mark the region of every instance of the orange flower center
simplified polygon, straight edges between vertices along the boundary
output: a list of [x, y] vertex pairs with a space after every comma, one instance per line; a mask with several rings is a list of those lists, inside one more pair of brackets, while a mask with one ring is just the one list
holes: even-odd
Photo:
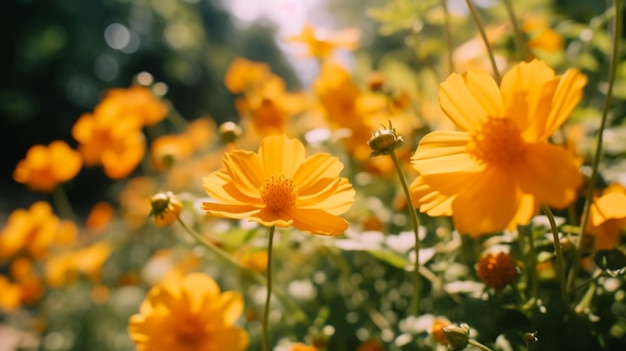
[[298, 193], [298, 189], [293, 180], [288, 178], [283, 175], [272, 175], [270, 178], [266, 179], [260, 190], [261, 198], [268, 208], [275, 212], [282, 212], [290, 209], [295, 205]]
[[508, 118], [493, 117], [489, 117], [476, 131], [471, 134], [471, 140], [468, 145], [468, 152], [474, 156], [477, 160], [488, 163], [501, 166], [508, 166], [516, 160], [522, 152], [524, 144], [520, 131], [514, 121]]
[[194, 315], [190, 315], [185, 318], [183, 322], [178, 325], [177, 330], [177, 339], [182, 343], [190, 345], [194, 345], [199, 343], [205, 336], [206, 332], [206, 327], [202, 319]]

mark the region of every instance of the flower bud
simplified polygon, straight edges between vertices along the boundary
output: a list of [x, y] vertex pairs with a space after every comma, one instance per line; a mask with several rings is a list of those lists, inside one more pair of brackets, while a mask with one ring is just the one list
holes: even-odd
[[517, 276], [517, 270], [515, 262], [512, 256], [507, 253], [501, 252], [496, 254], [488, 254], [481, 258], [477, 266], [477, 274], [480, 280], [489, 287], [494, 289], [499, 290], [514, 282]]
[[462, 324], [459, 326], [452, 325], [442, 328], [444, 335], [448, 342], [449, 349], [456, 351], [465, 349], [469, 343], [469, 335], [470, 329], [467, 324]]
[[243, 132], [241, 127], [237, 124], [231, 121], [226, 121], [228, 122], [222, 123], [219, 127], [219, 135], [222, 143], [225, 144], [233, 142], [241, 136]]
[[526, 332], [523, 337], [524, 341], [528, 344], [538, 342], [537, 333], [538, 332]]
[[382, 125], [382, 129], [373, 132], [373, 134], [368, 143], [369, 146], [372, 151], [370, 157], [381, 155], [388, 155], [401, 145], [403, 141], [402, 137], [397, 135], [395, 128], [392, 128], [390, 121], [388, 129]]
[[162, 192], [156, 194], [151, 197], [151, 202], [152, 210], [151, 215], [153, 216], [155, 224], [159, 227], [165, 227], [171, 224], [178, 219], [178, 217], [182, 209], [182, 202], [171, 192]]

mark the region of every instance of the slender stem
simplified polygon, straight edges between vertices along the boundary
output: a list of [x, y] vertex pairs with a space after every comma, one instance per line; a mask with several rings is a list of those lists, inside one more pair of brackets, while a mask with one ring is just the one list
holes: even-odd
[[531, 297], [533, 300], [533, 306], [536, 306], [538, 293], [538, 283], [536, 265], [537, 267], [537, 260], [534, 242], [533, 233], [527, 226], [522, 228], [526, 235], [528, 240], [528, 244], [529, 266], [527, 272], [530, 281]]
[[569, 272], [567, 287], [571, 290], [579, 270], [579, 264], [582, 254], [581, 252], [586, 234], [586, 229], [589, 218], [590, 209], [594, 194], [598, 175], [598, 170], [599, 162], [602, 156], [603, 134], [611, 105], [612, 94], [615, 80], [618, 61], [619, 42], [621, 37], [622, 17], [622, 7], [621, 0], [614, 0], [614, 10], [613, 35], [612, 50], [609, 67], [608, 86], [604, 102], [601, 120], [597, 135], [597, 141], [594, 156], [592, 162], [592, 172], [588, 183], [585, 201], [582, 214], [578, 243], [574, 258], [573, 264]]
[[449, 73], [455, 72], [453, 57], [453, 50], [451, 30], [450, 23], [450, 14], [448, 8], [448, 0], [441, 0], [441, 4], [443, 9], [444, 15], [444, 24], [443, 28], [444, 32], [444, 36], [447, 48], [447, 57]]
[[275, 226], [270, 226], [268, 233], [268, 245], [267, 250], [268, 254], [267, 259], [267, 272], [266, 276], [267, 282], [266, 284], [267, 288], [266, 300], [265, 300], [263, 321], [262, 332], [262, 351], [268, 351], [269, 349], [268, 331], [269, 311], [272, 289], [272, 251], [274, 234], [275, 230]]
[[569, 300], [567, 292], [566, 285], [563, 255], [560, 242], [558, 230], [553, 214], [550, 208], [546, 205], [542, 205], [542, 210], [546, 215], [549, 221], [553, 237], [554, 244], [556, 255], [556, 261], [557, 267], [556, 267], [561, 293], [562, 300], [566, 310], [569, 310]]
[[586, 281], [575, 287], [568, 291], [573, 292], [579, 290], [605, 276], [606, 276], [606, 273], [603, 271], [598, 271], [594, 276], [586, 280]]
[[522, 60], [526, 60], [529, 56], [526, 47], [523, 34], [519, 26], [519, 23], [515, 15], [515, 12], [511, 0], [503, 0], [513, 29], [513, 33], [517, 50], [519, 55]]
[[501, 79], [500, 73], [499, 73], [492, 47], [491, 47], [483, 25], [479, 17], [476, 9], [471, 0], [466, 0], [467, 5], [474, 20], [476, 24], [488, 53], [489, 58], [492, 68], [495, 79], [499, 83]]
[[[259, 284], [266, 285], [266, 279], [262, 275], [247, 269], [235, 261], [231, 255], [203, 238], [200, 234], [185, 224], [179, 217], [178, 221], [185, 230], [188, 233], [195, 239], [197, 243], [201, 245], [234, 267], [249, 275], [253, 280]], [[272, 292], [282, 303], [289, 306], [291, 312], [295, 313], [296, 318], [300, 321], [307, 324], [309, 323], [309, 319], [300, 306], [287, 295], [282, 292], [282, 290], [276, 290]]]
[[67, 219], [74, 220], [76, 219], [76, 217], [66, 193], [60, 183], [53, 191], [52, 195], [54, 203], [61, 216]]
[[493, 350], [488, 347], [473, 339], [469, 339], [468, 341], [469, 345], [471, 345], [484, 351], [491, 351]]
[[414, 316], [419, 316], [419, 302], [420, 298], [421, 282], [419, 253], [420, 249], [419, 228], [419, 224], [416, 211], [411, 199], [409, 188], [400, 163], [394, 149], [389, 154], [393, 162], [397, 172], [406, 198], [407, 206], [413, 227], [415, 240], [414, 248], [415, 252], [415, 259], [413, 273], [413, 292], [411, 304], [411, 310]]

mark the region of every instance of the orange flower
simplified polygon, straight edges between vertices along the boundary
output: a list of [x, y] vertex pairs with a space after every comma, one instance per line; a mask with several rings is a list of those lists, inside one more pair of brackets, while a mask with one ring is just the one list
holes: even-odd
[[382, 344], [379, 340], [371, 339], [364, 342], [358, 347], [357, 351], [383, 351], [384, 349]]
[[47, 192], [51, 192], [61, 183], [71, 179], [78, 174], [82, 166], [82, 161], [80, 153], [70, 148], [68, 144], [63, 141], [58, 140], [50, 143], [47, 147], [43, 145], [34, 145], [27, 151], [26, 158], [18, 162], [13, 174], [14, 181], [27, 185], [29, 189], [36, 191]]
[[302, 343], [294, 343], [292, 344], [291, 345], [289, 351], [320, 351], [314, 346], [309, 345]]
[[188, 158], [193, 152], [193, 145], [188, 137], [182, 133], [178, 135], [163, 135], [154, 140], [151, 145], [151, 156], [152, 164], [155, 170], [160, 171], [169, 169], [177, 163]]
[[202, 208], [213, 216], [232, 218], [248, 218], [265, 226], [273, 226], [286, 227], [292, 225], [305, 233], [328, 235], [338, 235], [348, 228], [348, 222], [339, 216], [348, 210], [354, 200], [354, 191], [347, 179], [339, 176], [343, 166], [337, 158], [325, 153], [318, 153], [306, 158], [304, 145], [298, 140], [281, 135], [267, 137], [262, 140], [258, 154], [249, 151], [235, 150], [224, 155], [224, 168], [203, 179], [204, 189], [218, 202], [204, 202]]
[[528, 37], [526, 44], [532, 50], [538, 50], [548, 52], [558, 52], [564, 49], [564, 40], [561, 34], [551, 28], [547, 17], [538, 15], [528, 15], [523, 21], [522, 29]]
[[29, 210], [19, 209], [13, 211], [9, 217], [7, 225], [0, 234], [0, 259], [5, 259], [10, 258], [22, 251], [37, 259], [43, 259], [47, 253], [49, 247], [54, 244], [69, 244], [74, 242], [78, 229], [74, 223], [69, 221], [61, 221], [58, 217], [53, 214], [51, 206], [46, 202], [40, 201], [32, 204]]
[[141, 119], [134, 115], [123, 116], [112, 113], [101, 112], [92, 114], [86, 113], [79, 118], [72, 128], [72, 135], [79, 143], [79, 149], [87, 166], [102, 165], [107, 176], [113, 179], [121, 179], [130, 174], [140, 162], [145, 152], [145, 145], [144, 136], [141, 130]]
[[505, 74], [499, 89], [490, 75], [483, 71], [471, 70], [463, 75], [453, 74], [440, 86], [439, 99], [442, 109], [461, 131], [435, 131], [423, 137], [413, 157], [413, 164], [420, 176], [411, 186], [412, 198], [417, 208], [431, 215], [451, 215], [458, 231], [476, 236], [497, 231], [520, 224], [526, 224], [536, 213], [540, 204], [562, 209], [574, 200], [582, 180], [573, 155], [564, 149], [548, 142], [548, 138], [567, 118], [581, 98], [586, 77], [576, 70], [570, 69], [562, 76], [556, 76], [551, 68], [541, 61], [535, 60], [529, 63], [521, 63]]
[[20, 307], [21, 290], [19, 285], [11, 283], [7, 277], [3, 275], [0, 275], [0, 291], [2, 292], [0, 295], [0, 310], [11, 311], [16, 309]]
[[104, 230], [110, 224], [114, 214], [113, 206], [110, 203], [103, 201], [96, 203], [90, 212], [86, 220], [86, 227], [90, 230], [94, 232], [100, 232]]
[[151, 213], [150, 198], [154, 194], [156, 186], [154, 180], [149, 177], [138, 177], [129, 180], [124, 188], [119, 195], [119, 201], [123, 219], [130, 228], [136, 229], [142, 226], [146, 221]]
[[125, 89], [121, 88], [111, 89], [106, 93], [105, 97], [94, 110], [94, 114], [102, 114], [115, 116], [117, 120], [123, 120], [129, 118], [135, 118], [139, 120], [141, 125], [148, 126], [154, 125], [162, 120], [167, 116], [168, 110], [168, 106], [158, 98], [146, 87], [136, 85]]
[[435, 319], [431, 327], [431, 334], [435, 341], [440, 344], [446, 346], [448, 345], [448, 342], [445, 336], [443, 329], [444, 328], [451, 325], [451, 324], [448, 320], [444, 319]]
[[488, 254], [482, 257], [477, 265], [477, 274], [480, 280], [487, 286], [494, 289], [499, 290], [514, 282], [517, 276], [517, 271], [515, 262], [512, 256], [507, 253], [501, 252], [496, 254]]
[[184, 277], [176, 275], [171, 275], [161, 283], [152, 288], [140, 308], [139, 313], [130, 317], [128, 330], [131, 338], [136, 345], [138, 351], [159, 350], [180, 351], [213, 350], [233, 351], [244, 350], [248, 347], [249, 341], [247, 333], [243, 329], [236, 327], [235, 323], [243, 311], [243, 299], [239, 293], [231, 291], [221, 292], [219, 287], [215, 281], [207, 275], [199, 273], [192, 273]]
[[336, 48], [340, 48], [350, 50], [355, 50], [358, 46], [358, 42], [360, 38], [360, 32], [356, 29], [348, 29], [332, 33], [327, 33], [317, 30], [309, 24], [304, 25], [300, 34], [286, 38], [287, 42], [303, 43], [307, 49], [303, 56], [308, 57], [312, 57], [320, 59], [324, 59], [330, 56]]
[[87, 278], [96, 281], [100, 279], [101, 269], [103, 265], [109, 257], [111, 252], [111, 248], [109, 244], [104, 242], [98, 242], [89, 246], [73, 251], [65, 252], [50, 259], [46, 262], [45, 269], [45, 275], [47, 284], [53, 287], [59, 287], [72, 282], [81, 274]]
[[151, 198], [152, 215], [155, 223], [158, 227], [165, 227], [170, 225], [177, 220], [182, 208], [182, 202], [171, 192], [162, 192], [154, 195]]
[[224, 82], [228, 90], [233, 93], [240, 93], [254, 89], [262, 82], [272, 75], [269, 65], [265, 63], [250, 61], [244, 58], [238, 57], [232, 61], [226, 73]]
[[620, 243], [620, 236], [626, 227], [626, 189], [622, 184], [614, 183], [602, 191], [602, 193], [594, 199], [590, 209], [590, 215], [586, 230], [595, 237], [594, 246], [596, 250], [607, 250], [614, 249], [616, 245]]

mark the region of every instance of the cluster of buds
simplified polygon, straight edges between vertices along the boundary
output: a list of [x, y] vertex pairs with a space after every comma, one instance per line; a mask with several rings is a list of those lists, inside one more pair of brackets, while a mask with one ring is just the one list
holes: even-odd
[[368, 142], [368, 145], [372, 151], [370, 157], [381, 155], [389, 155], [403, 143], [403, 139], [402, 136], [397, 135], [396, 129], [392, 127], [391, 122], [389, 122], [389, 128], [386, 128], [383, 124], [381, 129], [374, 131], [372, 136]]

